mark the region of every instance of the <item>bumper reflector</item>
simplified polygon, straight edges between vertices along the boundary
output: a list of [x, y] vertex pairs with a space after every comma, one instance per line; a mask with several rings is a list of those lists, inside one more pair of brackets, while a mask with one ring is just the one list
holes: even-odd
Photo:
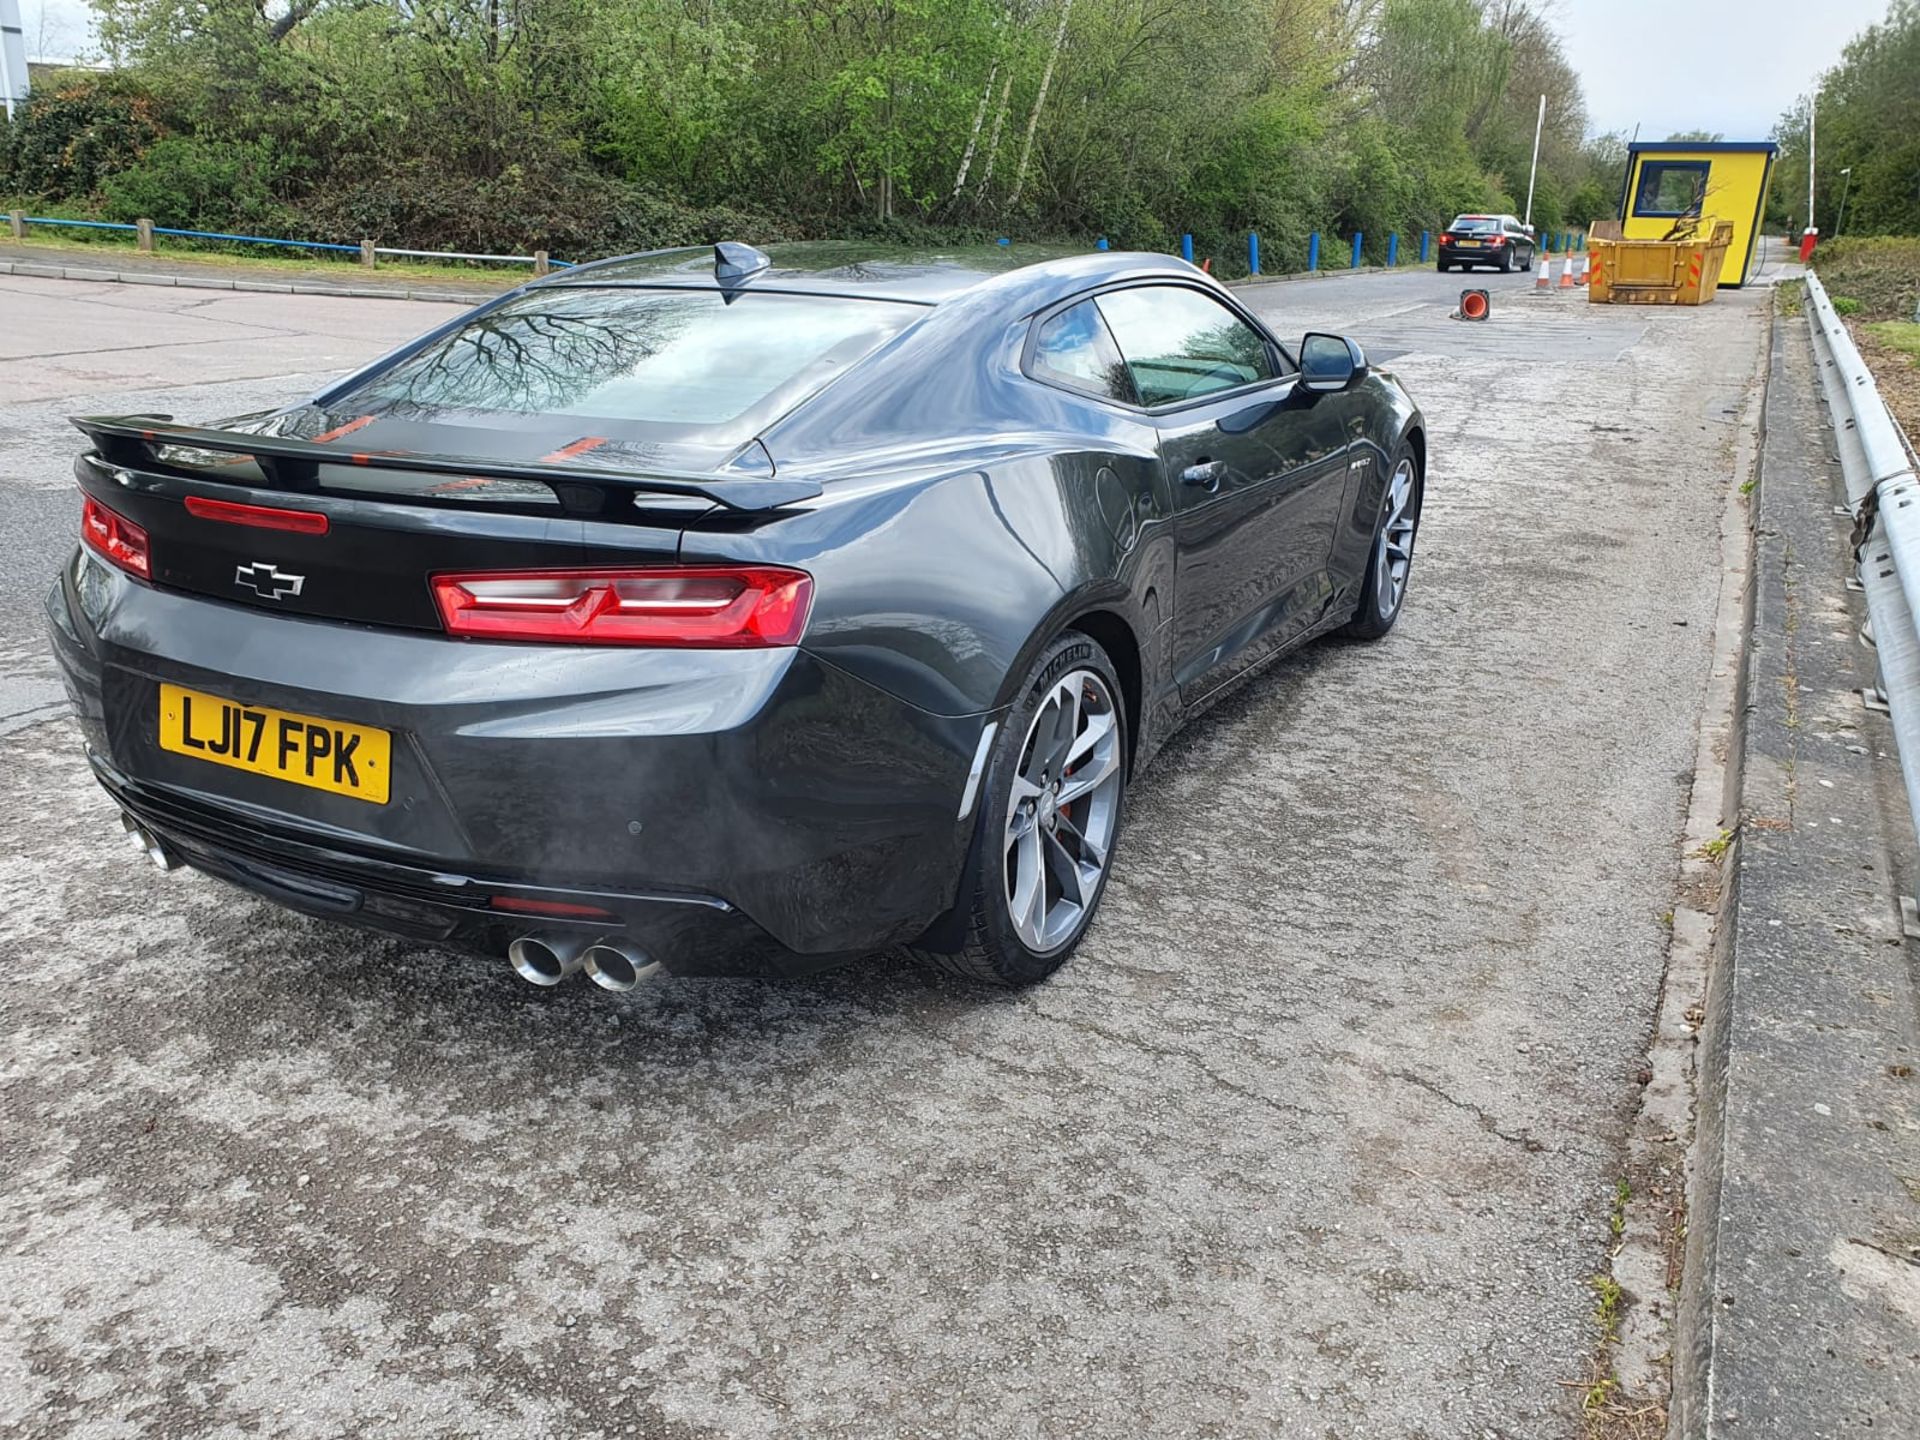
[[560, 918], [613, 919], [611, 912], [595, 906], [512, 896], [495, 896], [489, 902], [490, 908], [498, 911]]

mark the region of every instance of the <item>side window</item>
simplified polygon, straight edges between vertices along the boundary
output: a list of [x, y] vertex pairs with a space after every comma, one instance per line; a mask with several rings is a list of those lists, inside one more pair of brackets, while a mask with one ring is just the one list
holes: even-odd
[[1198, 290], [1180, 286], [1156, 285], [1113, 291], [1099, 296], [1097, 302], [1126, 362], [1142, 404], [1151, 407], [1192, 399], [1274, 377], [1277, 373], [1271, 351], [1262, 336], [1228, 308]]
[[1633, 208], [1635, 215], [1657, 217], [1677, 217], [1698, 212], [1706, 195], [1710, 161], [1643, 161], [1640, 168]]
[[1030, 369], [1034, 377], [1102, 398], [1134, 403], [1135, 396], [1129, 372], [1102, 317], [1092, 301], [1084, 301], [1043, 321], [1035, 338]]

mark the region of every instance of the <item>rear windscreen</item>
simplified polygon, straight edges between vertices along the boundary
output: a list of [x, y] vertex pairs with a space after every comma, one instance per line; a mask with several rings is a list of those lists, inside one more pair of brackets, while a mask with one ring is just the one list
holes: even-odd
[[913, 305], [837, 297], [689, 289], [622, 289], [579, 286], [538, 290], [471, 320], [427, 348], [328, 404], [376, 417], [430, 422], [494, 416], [573, 418], [597, 434], [634, 436], [712, 427], [783, 412], [884, 342], [926, 311]]
[[1460, 217], [1455, 220], [1449, 228], [1451, 233], [1458, 234], [1486, 235], [1501, 233], [1501, 224], [1497, 218], [1479, 217]]

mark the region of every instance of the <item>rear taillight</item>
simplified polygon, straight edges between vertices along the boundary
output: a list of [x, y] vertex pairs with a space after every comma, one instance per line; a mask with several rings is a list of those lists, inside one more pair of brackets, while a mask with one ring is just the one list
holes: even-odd
[[454, 636], [519, 641], [690, 648], [753, 648], [797, 645], [805, 626], [811, 597], [812, 578], [801, 571], [775, 567], [682, 567], [617, 570], [552, 570], [435, 575], [429, 581], [446, 630]]
[[86, 544], [119, 568], [143, 580], [151, 578], [151, 566], [147, 531], [91, 497], [85, 496], [83, 505], [82, 538]]
[[197, 496], [186, 496], [183, 504], [189, 514], [201, 519], [250, 527], [314, 535], [326, 535], [329, 529], [329, 518], [324, 513], [251, 505]]

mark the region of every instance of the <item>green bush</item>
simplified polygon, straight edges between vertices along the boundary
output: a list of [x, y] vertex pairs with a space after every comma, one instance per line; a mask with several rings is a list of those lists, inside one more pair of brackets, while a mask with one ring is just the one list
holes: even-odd
[[105, 179], [129, 168], [165, 133], [152, 97], [143, 86], [125, 75], [65, 72], [39, 84], [11, 124], [0, 126], [0, 192], [59, 203], [83, 201], [93, 196]]
[[1911, 320], [1920, 301], [1920, 237], [1850, 236], [1818, 245], [1813, 265], [1830, 294], [1843, 294], [1857, 306], [1857, 312], [1872, 320]]
[[124, 221], [147, 218], [164, 227], [222, 231], [241, 229], [280, 235], [296, 223], [288, 208], [273, 193], [280, 170], [270, 146], [264, 142], [234, 143], [173, 136], [154, 141], [137, 163], [106, 179], [102, 187], [103, 211], [109, 219]]
[[477, 253], [522, 253], [542, 247], [558, 258], [580, 259], [637, 250], [705, 242], [728, 235], [761, 243], [804, 237], [807, 230], [793, 221], [726, 208], [688, 206], [643, 187], [553, 163], [514, 165], [497, 177], [475, 180], [416, 163], [372, 171], [309, 195], [301, 206], [302, 237], [350, 243], [369, 237], [378, 242]]

